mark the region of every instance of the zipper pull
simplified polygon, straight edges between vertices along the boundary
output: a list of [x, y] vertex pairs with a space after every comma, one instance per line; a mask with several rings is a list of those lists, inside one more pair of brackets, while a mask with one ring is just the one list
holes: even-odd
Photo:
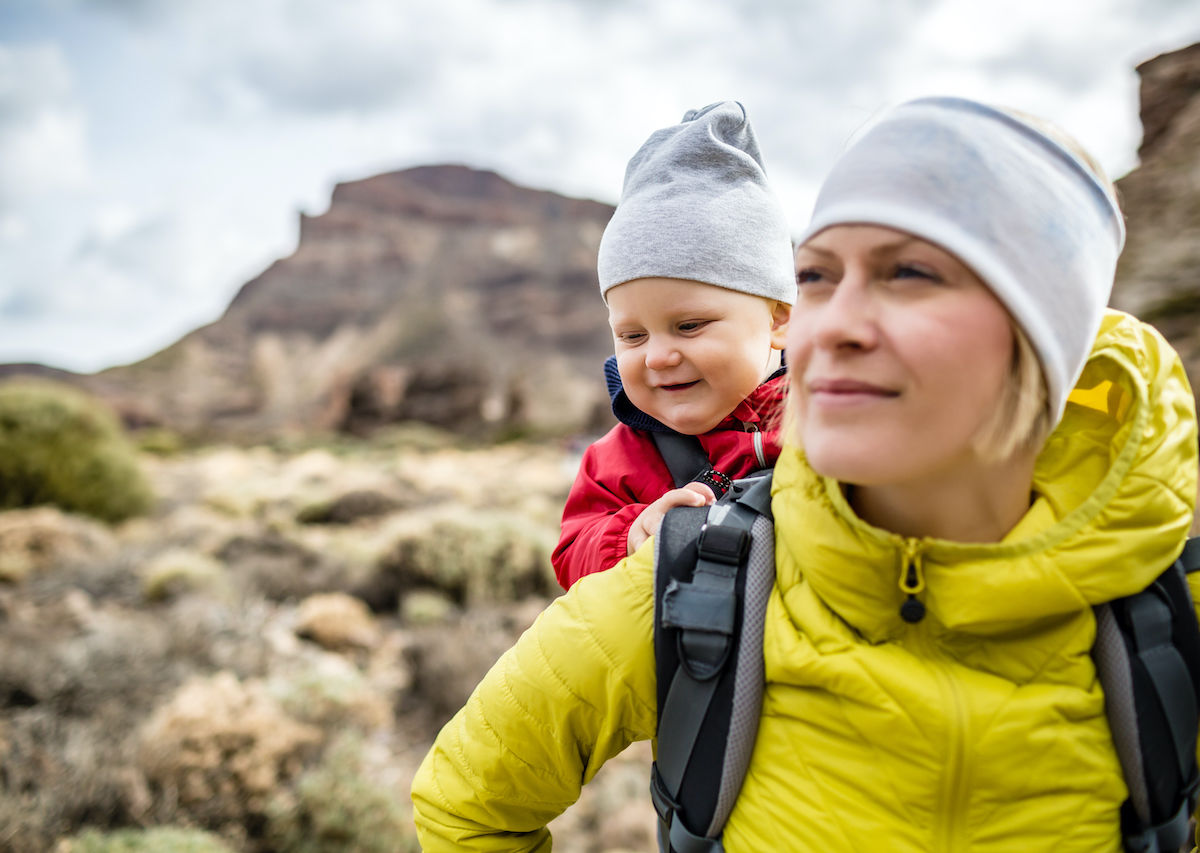
[[763, 436], [757, 425], [753, 423], [742, 422], [744, 431], [749, 432], [753, 434], [753, 447], [758, 465], [760, 469], [769, 467], [766, 460]]
[[910, 539], [905, 544], [904, 567], [901, 573], [899, 587], [907, 596], [900, 608], [900, 616], [906, 623], [915, 624], [921, 621], [925, 615], [927, 607], [915, 596], [923, 590], [925, 585], [921, 565], [921, 553], [918, 543]]

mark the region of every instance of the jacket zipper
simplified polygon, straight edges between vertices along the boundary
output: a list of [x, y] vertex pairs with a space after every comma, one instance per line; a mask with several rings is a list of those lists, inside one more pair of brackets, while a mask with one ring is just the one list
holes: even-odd
[[759, 469], [769, 467], [765, 455], [764, 444], [761, 431], [758, 428], [756, 424], [743, 422], [743, 427], [745, 431], [753, 434], [753, 446]]
[[908, 624], [916, 624], [925, 617], [925, 604], [916, 596], [925, 589], [922, 559], [922, 547], [919, 540], [910, 538], [904, 540], [903, 550], [904, 554], [899, 579], [899, 587], [906, 596], [900, 607], [900, 615]]
[[[963, 825], [969, 797], [969, 771], [966, 752], [969, 719], [963, 692], [954, 677], [951, 666], [946, 663], [923, 618], [911, 619], [905, 615], [905, 620], [911, 623], [910, 637], [934, 675], [943, 698], [942, 705], [948, 711], [947, 760], [942, 773], [939, 801], [946, 807], [939, 810], [934, 828], [934, 849], [950, 851], [966, 849], [966, 840], [963, 836]], [[915, 597], [925, 589], [921, 542], [915, 539], [905, 539], [899, 587], [908, 597], [904, 605], [920, 604], [920, 616], [924, 617], [924, 604]]]

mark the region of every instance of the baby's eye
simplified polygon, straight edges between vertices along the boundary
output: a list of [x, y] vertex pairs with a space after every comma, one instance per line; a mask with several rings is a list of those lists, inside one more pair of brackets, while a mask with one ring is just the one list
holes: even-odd
[[619, 341], [629, 344], [634, 344], [638, 343], [646, 337], [645, 332], [623, 332], [617, 335]]
[[678, 329], [682, 332], [689, 332], [696, 331], [705, 326], [708, 321], [700, 320], [693, 320], [689, 321], [685, 321], [678, 324]]

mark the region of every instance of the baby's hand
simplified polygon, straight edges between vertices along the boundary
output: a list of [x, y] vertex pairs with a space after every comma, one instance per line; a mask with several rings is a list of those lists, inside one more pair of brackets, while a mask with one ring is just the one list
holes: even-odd
[[629, 530], [627, 541], [627, 554], [631, 554], [649, 537], [657, 534], [667, 511], [676, 506], [704, 506], [714, 503], [716, 499], [713, 490], [705, 484], [692, 482], [683, 487], [669, 491], [645, 508], [634, 521]]

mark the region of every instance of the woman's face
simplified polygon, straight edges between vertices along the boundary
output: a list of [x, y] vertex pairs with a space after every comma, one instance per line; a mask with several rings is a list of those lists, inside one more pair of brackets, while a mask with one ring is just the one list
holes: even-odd
[[858, 485], [919, 485], [969, 470], [979, 459], [975, 441], [1010, 379], [1014, 337], [1009, 314], [981, 280], [955, 257], [932, 244], [902, 232], [878, 226], [844, 225], [825, 229], [799, 248], [796, 258], [799, 293], [786, 342], [798, 436], [812, 467], [820, 474]]

